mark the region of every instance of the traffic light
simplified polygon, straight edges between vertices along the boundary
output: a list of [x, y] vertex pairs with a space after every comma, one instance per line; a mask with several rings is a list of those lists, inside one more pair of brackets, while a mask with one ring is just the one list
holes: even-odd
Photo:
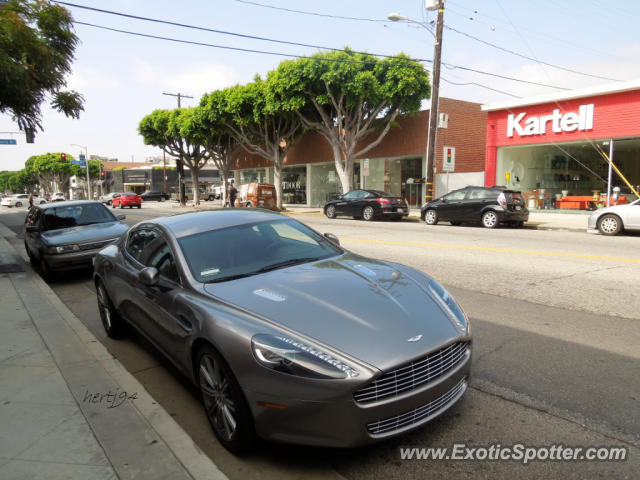
[[104, 179], [106, 175], [106, 172], [102, 171], [101, 174], [101, 178], [102, 178]]
[[61, 160], [66, 161], [67, 157], [66, 159], [66, 153], [61, 153]]

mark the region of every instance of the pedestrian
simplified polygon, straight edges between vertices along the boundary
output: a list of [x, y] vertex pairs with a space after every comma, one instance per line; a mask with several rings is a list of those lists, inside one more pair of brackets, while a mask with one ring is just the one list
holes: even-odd
[[235, 203], [238, 192], [234, 185], [233, 180], [231, 180], [231, 187], [229, 191], [230, 201], [230, 207], [235, 207]]
[[33, 193], [31, 193], [28, 200], [29, 204], [30, 209], [32, 206], [33, 208], [33, 202], [34, 200]]

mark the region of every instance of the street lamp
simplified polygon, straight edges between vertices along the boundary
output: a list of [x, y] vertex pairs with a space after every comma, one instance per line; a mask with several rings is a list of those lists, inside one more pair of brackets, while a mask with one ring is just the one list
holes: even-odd
[[433, 198], [434, 168], [436, 155], [436, 143], [438, 118], [439, 96], [440, 72], [442, 39], [444, 6], [444, 0], [432, 0], [429, 4], [427, 8], [431, 10], [437, 8], [438, 12], [436, 31], [435, 35], [427, 24], [396, 13], [389, 14], [387, 18], [392, 21], [405, 21], [417, 24], [423, 27], [433, 35], [435, 39], [433, 65], [433, 81], [429, 122], [426, 158], [426, 187], [425, 200], [429, 203]]
[[86, 171], [87, 191], [87, 200], [90, 200], [91, 198], [90, 194], [91, 190], [90, 179], [89, 166], [88, 159], [87, 148], [88, 147], [77, 144], [70, 144], [70, 146], [75, 146], [85, 150], [85, 167]]

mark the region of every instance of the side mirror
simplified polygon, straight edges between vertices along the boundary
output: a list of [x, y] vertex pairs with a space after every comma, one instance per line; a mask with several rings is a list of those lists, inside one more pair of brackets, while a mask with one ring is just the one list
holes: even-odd
[[118, 221], [124, 220], [126, 219], [126, 215], [117, 215], [116, 217]]
[[339, 194], [337, 197], [338, 200], [342, 200], [344, 195], [343, 194]]
[[337, 246], [341, 245], [340, 244], [340, 242], [338, 238], [335, 234], [329, 233], [324, 233], [324, 237]]
[[138, 278], [143, 284], [148, 286], [152, 286], [157, 284], [159, 279], [159, 273], [157, 269], [153, 267], [144, 267], [138, 274]]

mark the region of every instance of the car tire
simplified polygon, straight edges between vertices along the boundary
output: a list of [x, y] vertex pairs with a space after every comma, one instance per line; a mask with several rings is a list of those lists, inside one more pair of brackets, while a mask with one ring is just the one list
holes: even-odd
[[107, 205], [112, 206], [112, 202], [113, 203], [110, 199], [107, 203]]
[[253, 208], [253, 204], [251, 202], [247, 202], [245, 206], [245, 207], [249, 208]]
[[372, 221], [375, 217], [375, 211], [373, 207], [371, 206], [365, 206], [362, 212], [362, 216], [363, 220], [368, 221]]
[[525, 222], [523, 221], [519, 221], [515, 222], [515, 227], [517, 228], [521, 228], [523, 227]]
[[28, 246], [27, 242], [25, 241], [24, 243], [25, 249], [29, 259], [31, 265], [34, 266], [34, 267], [38, 265], [38, 261], [34, 254], [31, 251]]
[[18, 207], [22, 207], [23, 203], [22, 205], [22, 202], [16, 202], [15, 206]]
[[44, 200], [42, 200], [38, 203], [41, 205], [46, 203], [46, 201]]
[[235, 454], [243, 453], [251, 450], [255, 444], [256, 437], [252, 415], [242, 391], [230, 368], [219, 353], [208, 345], [201, 348], [197, 355], [197, 381], [207, 417], [216, 437], [225, 448]]
[[141, 207], [141, 205], [137, 205], [137, 208], [140, 209]]
[[333, 205], [329, 205], [325, 210], [325, 214], [329, 219], [333, 219], [336, 217], [335, 206]]
[[102, 282], [99, 279], [96, 283], [96, 292], [99, 312], [103, 327], [106, 333], [110, 338], [115, 339], [122, 338], [124, 331], [124, 323], [120, 316], [117, 313]]
[[163, 196], [160, 197], [160, 202], [163, 202], [167, 199]]
[[48, 283], [54, 279], [54, 273], [53, 271], [47, 263], [45, 259], [43, 254], [41, 252], [40, 257], [39, 265], [40, 267], [41, 275], [44, 281]]
[[462, 222], [458, 221], [450, 221], [450, 224], [453, 226], [457, 226], [461, 225]]
[[124, 207], [124, 205], [122, 204], [120, 204], [120, 209], [123, 209]]
[[486, 228], [496, 228], [499, 222], [498, 216], [496, 212], [492, 210], [487, 210], [489, 211], [484, 212], [481, 218], [482, 225]]
[[613, 214], [606, 214], [601, 217], [598, 222], [598, 229], [601, 234], [611, 236], [617, 235], [623, 229], [622, 221], [617, 215]]
[[436, 225], [438, 222], [438, 215], [437, 211], [433, 209], [430, 209], [425, 212], [424, 220], [427, 225]]

